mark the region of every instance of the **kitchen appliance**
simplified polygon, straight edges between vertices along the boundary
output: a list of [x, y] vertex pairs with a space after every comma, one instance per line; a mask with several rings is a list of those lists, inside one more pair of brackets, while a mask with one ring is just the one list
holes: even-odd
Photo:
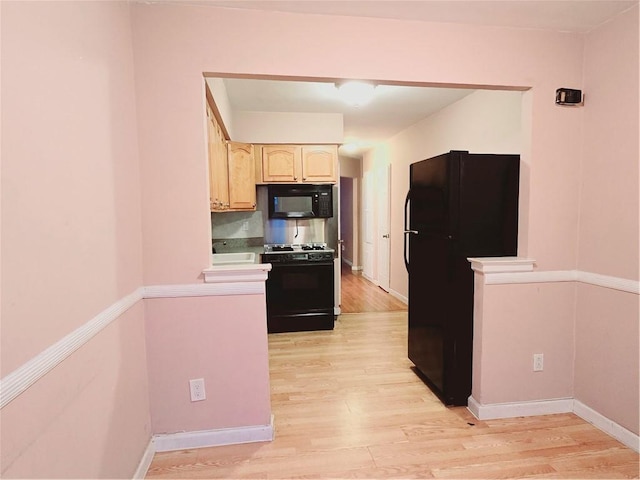
[[410, 188], [405, 201], [405, 235], [404, 250], [405, 264], [409, 275], [408, 338], [408, 355], [422, 378], [445, 404], [466, 405], [471, 392], [473, 319], [473, 274], [467, 257], [515, 256], [517, 251], [518, 198], [519, 182], [519, 155], [470, 154], [464, 150], [451, 152], [410, 165]]
[[334, 250], [326, 247], [326, 243], [310, 243], [306, 244], [267, 244], [261, 259], [262, 263], [271, 263], [272, 267], [266, 283], [267, 325], [269, 333], [321, 330], [330, 330], [334, 328]]
[[333, 204], [332, 185], [326, 184], [304, 184], [288, 185], [279, 184], [268, 186], [268, 210], [270, 219], [282, 219], [291, 218], [295, 219], [310, 218], [331, 218], [333, 215]]

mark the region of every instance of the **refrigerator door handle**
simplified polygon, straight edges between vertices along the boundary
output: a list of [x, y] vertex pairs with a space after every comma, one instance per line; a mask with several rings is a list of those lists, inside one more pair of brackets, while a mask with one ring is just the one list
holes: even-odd
[[408, 251], [407, 246], [407, 236], [410, 234], [418, 234], [418, 231], [409, 229], [408, 220], [408, 209], [410, 198], [411, 191], [409, 190], [406, 195], [404, 209], [404, 230], [403, 255], [405, 266], [409, 273], [409, 260], [407, 256]]

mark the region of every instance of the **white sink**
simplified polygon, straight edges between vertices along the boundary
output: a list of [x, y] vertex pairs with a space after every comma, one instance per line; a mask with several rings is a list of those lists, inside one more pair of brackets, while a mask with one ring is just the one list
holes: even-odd
[[231, 264], [240, 264], [255, 263], [255, 253], [251, 252], [239, 252], [237, 253], [218, 253], [212, 254], [212, 265]]

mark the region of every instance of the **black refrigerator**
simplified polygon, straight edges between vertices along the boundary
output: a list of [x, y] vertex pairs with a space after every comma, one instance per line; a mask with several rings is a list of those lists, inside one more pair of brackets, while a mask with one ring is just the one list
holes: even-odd
[[410, 165], [410, 188], [405, 201], [404, 257], [409, 279], [408, 292], [408, 355], [419, 375], [438, 397], [447, 405], [466, 405], [471, 392], [472, 370], [473, 308], [474, 279], [468, 257], [517, 256], [517, 240], [519, 177], [519, 155], [487, 154], [471, 154], [465, 150], [451, 152]]

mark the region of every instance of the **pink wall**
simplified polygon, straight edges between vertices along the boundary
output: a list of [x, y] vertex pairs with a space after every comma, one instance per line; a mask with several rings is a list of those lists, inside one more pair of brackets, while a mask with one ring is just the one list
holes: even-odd
[[[198, 6], [136, 3], [133, 7], [135, 55], [143, 187], [145, 283], [194, 281], [206, 263], [209, 239], [206, 181], [206, 161], [202, 72], [250, 73], [280, 75], [366, 78], [384, 80], [520, 86], [533, 88], [532, 151], [527, 161], [531, 164], [531, 202], [526, 206], [529, 223], [528, 247], [545, 269], [575, 266], [575, 242], [577, 223], [577, 171], [580, 155], [571, 140], [580, 135], [582, 111], [560, 110], [552, 103], [557, 86], [580, 84], [582, 73], [582, 36], [527, 30], [476, 27], [376, 19], [285, 14]], [[310, 38], [307, 33], [311, 31], [327, 33]], [[306, 38], [304, 42], [290, 41], [294, 38]]]
[[[485, 285], [479, 288], [476, 281], [476, 297], [481, 294], [482, 308], [474, 312], [474, 361], [473, 398], [481, 404], [493, 404], [567, 398], [573, 397], [574, 345], [574, 303], [576, 286], [572, 283], [505, 285]], [[544, 353], [544, 371], [532, 372], [532, 358], [535, 353]]]
[[[3, 331], [2, 374], [6, 374], [86, 321], [101, 310], [139, 286], [142, 276], [139, 183], [131, 42], [128, 10], [121, 5], [64, 3], [2, 2], [2, 29], [3, 151], [2, 178], [3, 210], [3, 277], [12, 281], [3, 283]], [[56, 321], [42, 321], [53, 316]]]
[[139, 303], [21, 395], [1, 410], [2, 427], [2, 478], [131, 478], [146, 448], [151, 436], [144, 343], [143, 305]]
[[[592, 110], [557, 108], [551, 100], [558, 86], [587, 85], [611, 93], [603, 71], [626, 72], [623, 61], [606, 64], [606, 55], [633, 63], [635, 80], [622, 88], [637, 102], [637, 10], [588, 37], [585, 66], [582, 60], [584, 39], [581, 35], [402, 21], [257, 12], [188, 5], [112, 2], [1, 2], [2, 40], [2, 377], [141, 285], [199, 283], [202, 269], [209, 264], [210, 224], [208, 205], [203, 71], [531, 87], [525, 102], [532, 115], [524, 156], [529, 176], [525, 208], [527, 254], [537, 259], [539, 269], [579, 268], [630, 277], [637, 237], [622, 239], [637, 231], [637, 205], [611, 220], [618, 233], [613, 256], [601, 256], [605, 222], [595, 206], [598, 186], [593, 181], [608, 150], [621, 148], [616, 171], [605, 176], [613, 203], [637, 201], [637, 184], [624, 183], [632, 169], [637, 180], [637, 122], [623, 106], [599, 105], [596, 94]], [[161, 430], [218, 428], [235, 423], [262, 422], [268, 411], [265, 382], [228, 383], [247, 372], [247, 362], [237, 359], [246, 343], [246, 328], [265, 321], [262, 303], [217, 297], [147, 301], [147, 313], [138, 304], [2, 410], [2, 476], [22, 477], [130, 477], [150, 435], [143, 319], [148, 328], [151, 392], [167, 393], [168, 405], [179, 405], [173, 413], [152, 393], [155, 426]], [[220, 326], [229, 342], [208, 353], [205, 334], [197, 348], [211, 361], [203, 375], [211, 379], [214, 408], [185, 402], [174, 393], [203, 362], [166, 339], [159, 326], [182, 333], [176, 319], [207, 329], [211, 314], [229, 320]], [[579, 325], [576, 360], [596, 343], [588, 331], [597, 332], [607, 305], [621, 313], [615, 324], [626, 334], [634, 334], [632, 301], [579, 295]], [[576, 370], [576, 391], [587, 403], [610, 410], [595, 393], [607, 386], [630, 385], [627, 371], [610, 383], [590, 383], [588, 370]], [[258, 327], [250, 335], [254, 368], [267, 368], [267, 353]], [[503, 323], [502, 297], [489, 294], [485, 306]], [[638, 347], [614, 336], [603, 355], [615, 348], [628, 353]], [[164, 384], [162, 365], [171, 359], [180, 366], [170, 365], [171, 381]], [[576, 149], [583, 127], [594, 141]], [[236, 414], [232, 404], [246, 400], [246, 416]], [[545, 311], [538, 305], [525, 312], [527, 319]], [[621, 139], [607, 126], [623, 124]], [[621, 111], [625, 120], [599, 120]], [[613, 357], [612, 367], [635, 359]], [[602, 130], [609, 149], [598, 150]], [[626, 425], [634, 418], [624, 411], [619, 420]], [[623, 55], [614, 46], [618, 40], [628, 46]], [[562, 382], [540, 387], [560, 392]], [[533, 290], [518, 294], [523, 299], [536, 298]], [[586, 160], [582, 180], [578, 174], [584, 152]], [[564, 296], [555, 315], [563, 316]], [[217, 383], [229, 388], [220, 396]], [[583, 206], [578, 229], [579, 197]]]
[[[639, 252], [639, 219], [638, 200], [639, 156], [638, 83], [639, 61], [638, 13], [637, 7], [588, 34], [586, 39], [585, 62], [584, 150], [581, 175], [580, 220], [578, 243], [578, 268], [584, 271], [638, 280]], [[575, 396], [580, 401], [638, 434], [639, 415], [639, 310], [638, 295], [582, 284], [578, 290], [576, 320], [576, 372]]]
[[[262, 425], [269, 425], [271, 416], [267, 348], [266, 314], [263, 294], [229, 296], [146, 300], [147, 358], [148, 362], [153, 433], [167, 433]], [[189, 393], [189, 379], [204, 378], [207, 400], [191, 403]]]
[[585, 104], [583, 161], [581, 166], [580, 219], [578, 246], [578, 264], [581, 270], [638, 280], [639, 250], [639, 146], [639, 117], [638, 60], [639, 56], [638, 13], [636, 9], [620, 16], [586, 36], [584, 78]]
[[[584, 36], [543, 31], [474, 27], [391, 20], [271, 13], [200, 6], [137, 3], [132, 6], [143, 189], [144, 283], [188, 283], [197, 280], [208, 259], [210, 229], [207, 199], [203, 87], [202, 72], [354, 78], [435, 83], [510, 86], [529, 89], [523, 97], [523, 165], [521, 254], [536, 258], [538, 270], [576, 269], [580, 188], [581, 142], [585, 109], [559, 108], [553, 101], [557, 87], [582, 87]], [[552, 316], [562, 318], [560, 339], [570, 342], [565, 307], [573, 301], [573, 292], [551, 286], [546, 294], [558, 302]], [[524, 397], [571, 394], [566, 380], [572, 373], [563, 369], [555, 380], [543, 374], [545, 384], [538, 393], [528, 392]], [[499, 323], [508, 322], [508, 312], [501, 310], [502, 295], [490, 295], [485, 305]], [[391, 188], [396, 202], [405, 193], [406, 177], [396, 170]], [[548, 307], [523, 305], [524, 318], [535, 321]], [[518, 294], [519, 298], [533, 300], [539, 298], [536, 285]], [[541, 340], [556, 352], [561, 350], [550, 333]], [[518, 361], [511, 352], [503, 356], [503, 361]], [[327, 33], [309, 37], [308, 31]], [[504, 391], [504, 399], [517, 397]]]
[[[129, 7], [123, 2], [2, 2], [2, 15], [2, 309], [1, 356], [2, 378], [142, 284], [139, 167]], [[2, 477], [124, 477], [132, 475], [150, 437], [142, 305], [135, 306], [1, 410]]]
[[[609, 419], [638, 435], [639, 429], [639, 307], [637, 294], [583, 283], [550, 283], [518, 285], [481, 285], [476, 294], [476, 324], [473, 397], [484, 404], [572, 397]], [[639, 132], [638, 109], [638, 12], [637, 6], [585, 36], [584, 90], [586, 97], [583, 112], [583, 136], [578, 136], [574, 146], [583, 156], [574, 174], [579, 181], [579, 223], [575, 239], [576, 259], [573, 269], [583, 272], [612, 276], [633, 281], [638, 279], [638, 150]], [[545, 353], [544, 372], [531, 372], [532, 353]], [[558, 114], [568, 118], [576, 114], [575, 108], [560, 109]], [[535, 201], [536, 193], [532, 185], [531, 202]], [[537, 174], [533, 164], [531, 178]], [[530, 256], [537, 259], [537, 254], [531, 251]]]
[[640, 406], [639, 340], [640, 336], [638, 295], [590, 285], [579, 285], [577, 297], [575, 347], [575, 398], [586, 405], [638, 435], [640, 427]]

